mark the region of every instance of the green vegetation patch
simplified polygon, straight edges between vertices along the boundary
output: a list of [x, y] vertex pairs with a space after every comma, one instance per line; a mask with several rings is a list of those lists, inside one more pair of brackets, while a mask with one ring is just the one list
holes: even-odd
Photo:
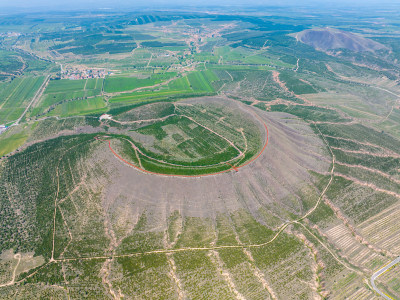
[[[218, 81], [218, 78], [214, 72], [209, 70], [207, 71], [193, 72], [188, 74], [187, 76], [177, 78], [173, 80], [166, 85], [159, 86], [156, 88], [150, 89], [145, 89], [130, 93], [125, 93], [114, 96], [110, 99], [110, 103], [121, 103], [123, 102], [127, 104], [152, 102], [157, 101], [170, 101], [185, 98], [209, 95], [215, 94], [213, 83]], [[172, 75], [165, 75], [170, 73], [164, 74], [156, 74], [147, 79], [124, 78], [131, 83], [129, 83], [118, 89], [127, 91], [139, 87], [143, 87], [159, 83], [173, 77]], [[150, 79], [157, 75], [158, 76], [164, 76], [160, 82]], [[128, 84], [132, 84], [130, 89]], [[118, 78], [109, 78], [113, 80]], [[144, 83], [142, 86], [140, 82]], [[118, 85], [123, 83], [117, 83]]]
[[[0, 175], [0, 216], [3, 221], [3, 233], [0, 237], [0, 252], [12, 248], [17, 252], [27, 252], [34, 251], [35, 255], [42, 255], [47, 259], [51, 254], [54, 205], [54, 199], [57, 189], [56, 173], [56, 168], [60, 168], [66, 172], [73, 172], [68, 166], [73, 166], [80, 159], [89, 153], [88, 143], [94, 139], [92, 135], [76, 136], [62, 137], [44, 142], [35, 144], [5, 160]], [[59, 198], [65, 197], [71, 184], [71, 177], [66, 174], [60, 180]], [[12, 197], [19, 210], [15, 211], [8, 198]], [[30, 172], [35, 172], [35, 176], [29, 176]], [[79, 151], [73, 150], [79, 146]], [[25, 184], [29, 179], [29, 185]]]
[[248, 256], [244, 253], [243, 249], [220, 249], [218, 251], [220, 258], [223, 263], [223, 268], [229, 272], [231, 278], [234, 283], [237, 290], [247, 299], [257, 299], [259, 296], [263, 299], [267, 299], [270, 297], [268, 292], [257, 277], [254, 271], [254, 264], [250, 260]]
[[105, 80], [104, 91], [110, 93], [119, 92], [132, 90], [137, 88], [155, 85], [160, 83], [173, 77], [177, 75], [173, 71], [168, 73], [158, 73], [150, 75], [148, 78], [143, 78], [143, 79], [132, 77], [109, 77]]
[[121, 272], [123, 276], [119, 277], [115, 277], [112, 281], [112, 285], [118, 289], [120, 289], [123, 294], [134, 296], [135, 298], [162, 299], [172, 299], [177, 297], [174, 284], [169, 274], [170, 268], [167, 258], [165, 254], [150, 254], [137, 257], [127, 257], [117, 258], [113, 268], [113, 272]]
[[1, 139], [0, 148], [0, 157], [1, 157], [15, 150], [20, 146], [24, 144], [28, 136], [26, 134], [22, 133], [18, 133], [3, 139]]
[[157, 102], [159, 103], [154, 103], [146, 105], [131, 109], [125, 112], [123, 112], [115, 116], [114, 119], [124, 122], [130, 122], [140, 120], [149, 120], [162, 118], [166, 117], [175, 113], [175, 108], [173, 103], [169, 103]]
[[190, 82], [190, 86], [195, 92], [199, 91], [211, 93], [215, 91], [214, 90], [211, 83], [214, 81], [218, 80], [218, 77], [211, 70], [207, 70], [207, 71], [196, 72], [188, 74], [188, 78]]
[[241, 242], [245, 244], [255, 244], [264, 243], [270, 241], [273, 237], [275, 233], [271, 229], [264, 225], [263, 225], [256, 221], [254, 217], [244, 210], [240, 210], [232, 214], [231, 218], [235, 227], [235, 229]]
[[[162, 153], [162, 159], [174, 163], [183, 163], [186, 165], [202, 165], [213, 164], [232, 159], [239, 154], [225, 139], [202, 126], [185, 117], [176, 116], [172, 116], [165, 121], [144, 127], [137, 130], [138, 133], [153, 136], [155, 139], [153, 146]], [[180, 139], [174, 138], [174, 135], [180, 137]]]
[[4, 83], [0, 85], [0, 124], [4, 124], [10, 121], [16, 120], [20, 117], [31, 100], [44, 81], [44, 77], [26, 77], [16, 78], [10, 82]]
[[212, 225], [212, 221], [210, 219], [206, 219], [194, 217], [185, 217], [183, 225], [183, 230], [175, 246], [176, 248], [193, 247], [209, 247], [215, 239], [214, 229]]
[[164, 232], [149, 231], [147, 226], [149, 226], [146, 213], [143, 213], [140, 217], [133, 231], [126, 237], [122, 240], [116, 251], [121, 254], [150, 251], [152, 250], [163, 249], [163, 244]]
[[58, 105], [52, 110], [49, 113], [50, 116], [57, 115], [64, 117], [71, 116], [81, 115], [94, 114], [100, 114], [107, 111], [106, 103], [102, 97], [96, 97], [94, 98], [86, 99], [70, 101], [62, 103], [63, 104]]
[[16, 53], [10, 51], [0, 50], [0, 70], [11, 76], [13, 76], [22, 72], [24, 68], [24, 60]]
[[48, 85], [46, 89], [46, 94], [53, 93], [66, 92], [70, 91], [83, 90], [86, 83], [86, 80], [72, 80], [65, 79], [61, 80], [51, 80]]
[[342, 118], [336, 111], [330, 109], [314, 106], [292, 105], [273, 105], [270, 107], [270, 111], [280, 111], [289, 113], [297, 116], [307, 121], [315, 121], [338, 122], [346, 122], [346, 121], [350, 122], [350, 120]]
[[104, 79], [98, 78], [96, 79], [74, 80], [54, 80], [50, 81], [40, 102], [32, 109], [31, 116], [39, 117], [43, 115], [52, 115], [65, 116], [80, 115], [90, 113], [94, 113], [100, 109], [105, 107], [104, 101], [101, 101], [101, 90]]
[[230, 290], [228, 285], [221, 275], [212, 259], [206, 251], [184, 251], [186, 252], [172, 254], [173, 255], [177, 269], [178, 278], [180, 278], [184, 290], [188, 297], [192, 299], [231, 299], [234, 295]]
[[298, 95], [305, 94], [317, 93], [317, 90], [314, 88], [312, 84], [305, 80], [297, 78], [294, 74], [294, 72], [286, 71], [282, 71], [279, 76], [282, 81], [285, 82], [287, 88], [294, 93]]

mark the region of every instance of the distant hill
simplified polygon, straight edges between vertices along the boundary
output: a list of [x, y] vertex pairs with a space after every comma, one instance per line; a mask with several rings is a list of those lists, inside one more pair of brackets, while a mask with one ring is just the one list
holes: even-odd
[[379, 43], [367, 38], [362, 37], [362, 36], [345, 31], [329, 28], [323, 28], [319, 29], [311, 29], [305, 30], [299, 33], [296, 38], [300, 41], [313, 47], [320, 50], [341, 49], [347, 49], [356, 52], [370, 51], [374, 51], [384, 49], [388, 49], [387, 47]]

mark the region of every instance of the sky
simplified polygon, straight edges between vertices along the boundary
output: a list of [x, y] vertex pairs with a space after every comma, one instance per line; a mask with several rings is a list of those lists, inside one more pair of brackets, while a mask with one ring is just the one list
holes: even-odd
[[230, 7], [235, 6], [256, 6], [260, 5], [267, 6], [318, 6], [322, 5], [363, 6], [370, 6], [375, 4], [381, 6], [398, 3], [400, 0], [309, 0], [221, 0], [146, 0], [0, 0], [0, 11], [7, 12], [26, 10], [31, 11], [62, 10], [99, 9], [123, 9], [148, 8], [150, 9], [174, 7], [204, 7], [208, 5], [213, 6], [217, 5]]

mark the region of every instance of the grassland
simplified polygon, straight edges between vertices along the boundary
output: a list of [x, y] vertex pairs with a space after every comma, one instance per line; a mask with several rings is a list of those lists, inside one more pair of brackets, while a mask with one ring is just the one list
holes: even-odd
[[2, 140], [2, 144], [0, 148], [0, 157], [1, 157], [13, 151], [19, 147], [24, 144], [27, 138], [27, 135], [20, 133], [21, 134], [16, 134], [10, 137], [3, 139]]

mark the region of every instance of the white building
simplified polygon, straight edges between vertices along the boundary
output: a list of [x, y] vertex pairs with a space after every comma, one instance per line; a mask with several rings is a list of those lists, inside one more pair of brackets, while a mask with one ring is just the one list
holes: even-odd
[[7, 126], [3, 125], [0, 125], [0, 134], [4, 132], [5, 130], [6, 132]]
[[112, 116], [108, 114], [104, 114], [100, 116], [100, 120], [111, 120], [112, 118]]

